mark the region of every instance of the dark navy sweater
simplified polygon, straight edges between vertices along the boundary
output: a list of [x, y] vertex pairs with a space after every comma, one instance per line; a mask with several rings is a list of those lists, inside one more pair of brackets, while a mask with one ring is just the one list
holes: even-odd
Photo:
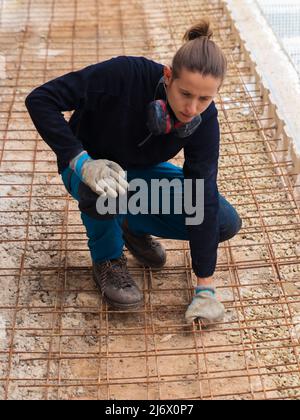
[[[216, 181], [219, 151], [219, 127], [216, 108], [213, 102], [202, 115], [202, 123], [192, 135], [186, 138], [180, 138], [173, 133], [152, 137], [141, 147], [137, 146], [149, 133], [146, 123], [146, 108], [153, 99], [156, 86], [163, 73], [163, 65], [142, 57], [120, 56], [59, 77], [35, 89], [26, 99], [26, 105], [35, 126], [41, 136], [57, 155], [59, 174], [67, 167], [70, 160], [85, 149], [93, 159], [106, 159], [114, 161], [121, 165], [124, 170], [134, 167], [156, 164], [172, 159], [183, 147], [185, 160], [183, 170], [185, 179], [205, 179], [205, 201], [204, 220], [201, 225], [187, 225], [192, 259], [192, 267], [197, 276], [204, 277], [212, 275], [215, 269], [217, 250], [219, 239], [219, 213], [218, 194]], [[63, 116], [63, 111], [75, 111], [68, 123]], [[163, 91], [158, 93], [158, 97], [163, 97]]]

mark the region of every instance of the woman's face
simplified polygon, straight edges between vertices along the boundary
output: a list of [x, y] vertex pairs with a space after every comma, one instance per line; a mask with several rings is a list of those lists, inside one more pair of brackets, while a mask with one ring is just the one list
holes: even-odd
[[180, 122], [187, 123], [191, 121], [196, 116], [204, 112], [209, 106], [217, 94], [222, 82], [221, 80], [209, 75], [204, 76], [198, 72], [192, 72], [184, 68], [183, 67], [180, 73], [180, 77], [176, 79], [172, 79], [172, 71], [168, 74], [165, 73], [165, 81], [167, 92], [167, 96], [168, 102], [176, 117]]

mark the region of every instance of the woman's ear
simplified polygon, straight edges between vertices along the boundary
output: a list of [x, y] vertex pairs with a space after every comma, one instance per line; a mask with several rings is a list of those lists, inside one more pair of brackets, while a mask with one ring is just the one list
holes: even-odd
[[167, 66], [164, 66], [164, 81], [167, 86], [168, 86], [172, 78], [172, 71], [171, 67]]

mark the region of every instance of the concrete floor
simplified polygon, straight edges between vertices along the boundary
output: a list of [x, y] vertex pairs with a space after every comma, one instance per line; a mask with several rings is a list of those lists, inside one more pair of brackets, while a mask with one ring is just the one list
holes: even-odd
[[[295, 198], [295, 167], [287, 152], [287, 145], [268, 97], [257, 79], [252, 64], [247, 60], [229, 15], [221, 2], [204, 0], [173, 1], [27, 0], [5, 0], [0, 3], [0, 82], [1, 86], [0, 129], [0, 399], [275, 399], [300, 397], [300, 291], [299, 204]], [[204, 14], [213, 18], [216, 39], [229, 58], [229, 75], [217, 100], [222, 138], [218, 188], [237, 209], [243, 218], [243, 229], [234, 239], [220, 246], [215, 281], [226, 310], [225, 321], [203, 331], [200, 324], [189, 327], [184, 324], [184, 314], [191, 297], [195, 278], [192, 272], [188, 242], [163, 240], [168, 252], [167, 264], [162, 271], [153, 271], [140, 266], [127, 251], [130, 271], [144, 292], [145, 304], [141, 310], [129, 313], [114, 312], [103, 303], [91, 280], [91, 263], [77, 205], [67, 194], [56, 171], [55, 156], [38, 136], [25, 109], [24, 98], [33, 87], [62, 74], [119, 54], [143, 55], [163, 63], [170, 63], [174, 53], [181, 44], [181, 37], [189, 25]], [[172, 162], [183, 164], [182, 152]]]

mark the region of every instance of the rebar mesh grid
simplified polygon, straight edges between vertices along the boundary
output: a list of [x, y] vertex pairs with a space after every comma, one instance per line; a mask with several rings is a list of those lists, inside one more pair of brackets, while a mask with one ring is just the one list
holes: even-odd
[[[0, 399], [279, 399], [300, 397], [300, 308], [299, 187], [297, 179], [298, 166], [267, 92], [261, 85], [255, 70], [222, 2], [215, 0], [164, 1], [34, 0], [2, 0], [0, 7], [1, 84], [0, 121], [0, 236]], [[222, 300], [227, 308], [225, 321], [203, 330], [200, 324], [189, 327], [184, 324], [184, 313], [192, 295], [195, 278], [192, 272], [188, 242], [163, 240], [168, 254], [167, 266], [161, 271], [142, 268], [128, 253], [130, 271], [144, 292], [145, 308], [128, 313], [113, 312], [103, 303], [91, 280], [91, 264], [84, 231], [76, 203], [67, 194], [57, 173], [54, 155], [37, 134], [25, 110], [24, 98], [32, 88], [56, 76], [117, 55], [141, 55], [169, 64], [187, 27], [203, 15], [212, 17], [215, 30], [215, 39], [227, 54], [229, 61], [228, 77], [217, 99], [222, 135], [219, 181], [219, 189], [241, 214], [244, 223], [242, 231], [232, 240], [221, 245], [215, 279]], [[181, 153], [174, 161], [183, 164]]]

